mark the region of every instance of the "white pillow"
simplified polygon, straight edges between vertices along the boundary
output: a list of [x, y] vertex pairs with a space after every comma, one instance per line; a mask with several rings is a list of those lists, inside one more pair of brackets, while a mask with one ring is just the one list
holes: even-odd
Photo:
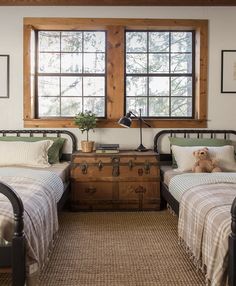
[[53, 143], [53, 140], [45, 140], [41, 141], [33, 142], [28, 142], [14, 141], [12, 142], [0, 141], [0, 166], [5, 166], [16, 165], [32, 167], [49, 167], [50, 165], [48, 162], [48, 150]]
[[[211, 158], [217, 160], [218, 167], [219, 166], [222, 170], [223, 171], [236, 171], [236, 164], [234, 150], [234, 146], [228, 145], [224, 145], [226, 146], [214, 147], [207, 147], [209, 149], [209, 153]], [[207, 146], [198, 146], [184, 147], [180, 146], [172, 145], [172, 152], [176, 160], [178, 167], [177, 171], [191, 171], [191, 170], [193, 166], [196, 161], [196, 159], [193, 154], [193, 152], [202, 148], [206, 147]]]

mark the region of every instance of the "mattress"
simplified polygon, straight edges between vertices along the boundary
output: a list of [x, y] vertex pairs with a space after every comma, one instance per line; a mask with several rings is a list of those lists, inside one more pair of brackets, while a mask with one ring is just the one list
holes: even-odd
[[215, 182], [216, 179], [220, 178], [220, 183], [222, 182], [227, 183], [231, 183], [232, 177], [235, 178], [234, 177], [236, 173], [234, 172], [207, 173], [194, 173], [190, 171], [188, 172], [183, 172], [177, 171], [170, 166], [161, 166], [161, 170], [163, 174], [163, 180], [164, 184], [168, 187], [168, 190], [173, 197], [179, 202], [181, 201], [181, 196], [185, 193], [186, 189], [189, 189], [194, 186], [197, 185], [209, 184], [209, 182], [214, 183], [218, 183], [218, 181]]
[[63, 183], [65, 183], [69, 181], [70, 173], [70, 162], [61, 162], [63, 163], [59, 163], [51, 165], [47, 170], [51, 171], [55, 173], [62, 179]]
[[[52, 164], [50, 167], [46, 168], [39, 168], [33, 167], [35, 168], [29, 167], [24, 167], [22, 166], [21, 168], [31, 169], [38, 170], [50, 171], [56, 173], [62, 180], [64, 184], [68, 182], [69, 181], [70, 171], [70, 162], [62, 162], [60, 163]], [[18, 168], [20, 167], [18, 166], [17, 166]]]
[[[166, 166], [161, 166], [160, 168], [163, 174], [163, 181], [165, 184], [165, 185], [169, 187], [170, 180], [175, 176], [178, 175], [187, 173], [188, 172], [184, 172], [176, 171], [178, 170], [171, 167], [173, 166], [169, 166], [165, 165]], [[191, 173], [190, 171], [189, 173]]]

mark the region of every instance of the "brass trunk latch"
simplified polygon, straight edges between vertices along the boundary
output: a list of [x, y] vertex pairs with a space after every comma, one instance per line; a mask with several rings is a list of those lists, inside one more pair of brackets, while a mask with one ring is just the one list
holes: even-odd
[[116, 177], [119, 176], [120, 172], [119, 171], [119, 158], [113, 157], [112, 160], [113, 167], [112, 172], [112, 176]]
[[146, 160], [144, 164], [144, 168], [145, 174], [149, 174], [150, 172], [150, 165], [149, 161]]
[[130, 170], [132, 170], [133, 166], [133, 161], [131, 160], [129, 160], [128, 165]]
[[83, 174], [87, 174], [87, 170], [88, 166], [87, 162], [84, 162], [80, 164], [80, 168]]
[[141, 176], [143, 175], [143, 170], [144, 169], [140, 168], [138, 170], [138, 175]]
[[101, 171], [103, 167], [103, 164], [101, 160], [98, 162], [98, 167], [99, 171]]

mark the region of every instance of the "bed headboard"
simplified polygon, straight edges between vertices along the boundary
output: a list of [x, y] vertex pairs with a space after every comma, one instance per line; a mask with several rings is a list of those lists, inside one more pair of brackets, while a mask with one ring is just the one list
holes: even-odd
[[71, 155], [75, 150], [76, 152], [77, 144], [77, 140], [75, 135], [71, 132], [67, 130], [39, 130], [41, 129], [34, 130], [29, 129], [25, 129], [21, 130], [0, 130], [0, 136], [9, 136], [10, 134], [14, 136], [14, 135], [18, 137], [27, 135], [30, 137], [38, 136], [40, 135], [43, 137], [62, 137], [70, 140], [65, 144], [70, 146], [69, 147], [70, 151], [63, 152], [62, 156], [62, 160], [70, 160]]
[[162, 152], [160, 147], [161, 145], [162, 139], [166, 136], [176, 137], [189, 138], [214, 138], [231, 139], [232, 141], [236, 141], [236, 131], [234, 130], [222, 130], [200, 129], [171, 129], [167, 129], [159, 132], [155, 135], [154, 140], [154, 151], [158, 153], [160, 156], [160, 160], [165, 160], [167, 161], [172, 158], [170, 157], [171, 151], [170, 144], [169, 144], [167, 152]]

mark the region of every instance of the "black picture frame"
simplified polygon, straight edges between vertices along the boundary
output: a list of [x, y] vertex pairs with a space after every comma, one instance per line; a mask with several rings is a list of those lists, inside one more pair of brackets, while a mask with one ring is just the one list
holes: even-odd
[[221, 93], [236, 93], [236, 50], [222, 50], [221, 53]]
[[9, 74], [10, 56], [8, 55], [0, 55], [0, 98], [9, 98]]

